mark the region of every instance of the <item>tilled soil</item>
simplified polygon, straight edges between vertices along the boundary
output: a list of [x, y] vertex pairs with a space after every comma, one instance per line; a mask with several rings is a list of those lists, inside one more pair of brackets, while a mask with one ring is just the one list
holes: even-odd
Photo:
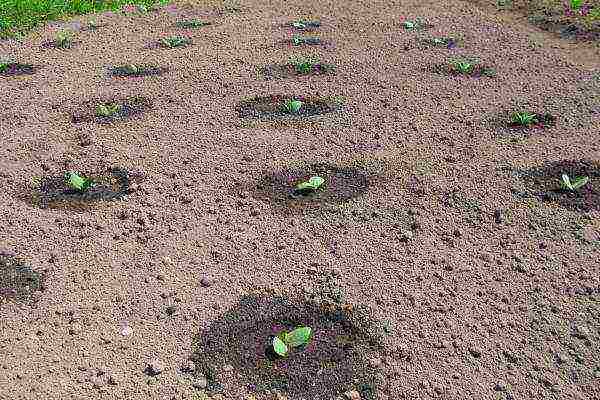
[[[600, 399], [600, 188], [600, 58], [596, 44], [571, 42], [528, 23], [526, 18], [468, 2], [308, 1], [300, 3], [246, 1], [238, 8], [228, 5], [177, 5], [144, 15], [99, 14], [98, 29], [85, 29], [87, 17], [80, 17], [73, 49], [39, 48], [68, 23], [49, 24], [21, 41], [0, 42], [0, 55], [36, 69], [0, 74], [4, 102], [0, 114], [0, 399], [329, 399], [344, 398], [381, 399]], [[244, 114], [239, 106], [249, 99], [344, 99], [333, 112], [289, 116], [269, 107]], [[264, 80], [259, 69], [295, 56], [314, 57], [336, 66], [335, 74]], [[313, 342], [284, 359], [270, 359], [265, 348], [273, 334], [303, 324], [315, 327]], [[93, 112], [97, 100], [147, 98], [143, 112], [102, 123]], [[65, 172], [79, 171], [106, 182], [97, 189], [115, 194], [108, 202], [64, 189]], [[498, 116], [517, 111], [542, 112], [556, 117], [553, 125], [521, 132], [498, 123]], [[462, 57], [475, 58], [496, 71], [495, 77], [446, 76], [431, 69]], [[431, 24], [426, 33], [435, 37], [461, 37], [460, 46], [416, 46], [420, 32], [405, 29], [401, 22], [419, 17]], [[106, 76], [110, 67], [130, 64], [166, 67], [162, 75], [129, 79]], [[86, 207], [45, 207], [31, 198], [48, 193], [72, 196]], [[558, 190], [560, 173], [589, 176], [591, 182], [575, 194]], [[315, 174], [327, 179], [323, 188], [309, 196], [293, 196], [293, 186]], [[190, 36], [194, 45], [160, 50], [149, 49], [163, 37]], [[281, 45], [295, 34], [319, 36], [328, 46]], [[109, 177], [114, 170], [137, 172], [125, 190]], [[288, 25], [297, 19], [321, 22], [307, 33]], [[180, 28], [176, 22], [194, 18], [211, 23], [198, 29]], [[77, 111], [91, 118], [72, 121]]]

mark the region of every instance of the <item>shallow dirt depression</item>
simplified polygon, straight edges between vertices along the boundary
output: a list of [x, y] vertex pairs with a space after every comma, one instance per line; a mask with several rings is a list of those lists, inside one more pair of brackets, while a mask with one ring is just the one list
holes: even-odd
[[34, 292], [43, 290], [43, 276], [27, 265], [13, 253], [6, 251], [0, 251], [0, 304], [10, 301], [13, 302], [27, 302], [31, 300]]
[[45, 177], [41, 178], [35, 186], [30, 198], [31, 203], [41, 208], [61, 209], [77, 211], [82, 211], [90, 208], [96, 205], [100, 202], [114, 201], [122, 198], [130, 192], [130, 187], [131, 179], [139, 179], [139, 176], [130, 174], [127, 170], [119, 168], [114, 168], [103, 171], [94, 173], [82, 174], [84, 176], [93, 180], [94, 185], [85, 192], [81, 192], [69, 187], [65, 175]]
[[[366, 317], [367, 312], [348, 304], [337, 304], [309, 299], [301, 294], [274, 294], [270, 292], [261, 292], [242, 296], [236, 305], [209, 326], [195, 338], [193, 359], [198, 370], [205, 375], [208, 381], [208, 392], [237, 395], [242, 391], [255, 395], [257, 399], [271, 399], [275, 391], [284, 395], [290, 400], [330, 400], [350, 390], [357, 390], [364, 400], [377, 399], [374, 377], [379, 370], [369, 365], [367, 356], [384, 350], [379, 340], [376, 325]], [[310, 326], [313, 330], [313, 338], [305, 349], [292, 351], [286, 358], [276, 358], [269, 350], [272, 337], [282, 330], [289, 331], [299, 326]], [[225, 365], [233, 367], [232, 371], [224, 373], [221, 368]]]
[[[364, 194], [374, 182], [375, 178], [374, 174], [354, 166], [335, 165], [327, 163], [313, 163], [307, 164], [302, 163], [268, 173], [250, 185], [248, 189], [251, 195], [258, 200], [271, 204], [277, 210], [286, 213], [300, 212], [304, 210], [314, 210], [322, 207], [333, 206], [347, 202]], [[319, 176], [325, 179], [323, 187], [312, 193], [301, 193], [296, 190], [296, 185], [311, 178], [313, 176]]]
[[[565, 208], [572, 210], [585, 212], [593, 210], [600, 210], [600, 162], [588, 160], [562, 160], [538, 167], [518, 172], [518, 174], [526, 184], [528, 191], [525, 193], [537, 197], [546, 202], [554, 202]], [[567, 191], [560, 188], [560, 179], [562, 174], [566, 174], [572, 179], [582, 176], [589, 176], [589, 182], [584, 186], [574, 192]]]

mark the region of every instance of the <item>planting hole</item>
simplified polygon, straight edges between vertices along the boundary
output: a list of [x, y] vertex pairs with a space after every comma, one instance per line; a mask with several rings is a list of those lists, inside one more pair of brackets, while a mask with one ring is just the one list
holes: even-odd
[[[267, 119], [281, 117], [310, 116], [328, 113], [338, 110], [342, 102], [342, 98], [316, 97], [281, 95], [268, 95], [256, 97], [240, 102], [238, 106], [238, 110], [240, 118], [265, 118]], [[300, 107], [295, 107], [296, 102], [301, 102]]]
[[4, 302], [27, 302], [31, 299], [34, 292], [43, 290], [43, 278], [41, 274], [35, 271], [12, 253], [4, 251], [0, 251], [0, 304]]
[[0, 61], [0, 76], [9, 76], [30, 75], [34, 74], [38, 68], [31, 64], [25, 64], [21, 63], [4, 61]]
[[93, 122], [104, 124], [110, 123], [127, 119], [152, 109], [152, 102], [146, 98], [137, 96], [135, 97], [100, 100], [91, 100], [84, 103], [73, 113], [72, 120], [74, 123]]
[[136, 64], [125, 64], [127, 65], [116, 66], [111, 68], [109, 72], [114, 77], [133, 77], [156, 76], [162, 75], [169, 70], [165, 67], [157, 67], [157, 66], [142, 64], [144, 65]]

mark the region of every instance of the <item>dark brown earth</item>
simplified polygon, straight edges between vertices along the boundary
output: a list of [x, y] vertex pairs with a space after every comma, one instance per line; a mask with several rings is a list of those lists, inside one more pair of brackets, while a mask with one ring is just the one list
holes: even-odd
[[[4, 95], [0, 123], [0, 399], [317, 399], [356, 398], [385, 400], [418, 399], [600, 399], [600, 57], [597, 42], [568, 40], [530, 24], [525, 16], [484, 4], [456, 1], [264, 2], [249, 0], [239, 4], [178, 5], [144, 15], [98, 14], [98, 30], [83, 29], [91, 16], [45, 26], [24, 39], [0, 42], [1, 57], [37, 67], [32, 75], [0, 74], [0, 89]], [[336, 73], [265, 80], [259, 69], [297, 56], [314, 57], [336, 66]], [[314, 327], [314, 341], [282, 360], [270, 360], [265, 348], [273, 334], [302, 324]], [[494, 78], [436, 74], [431, 69], [458, 57], [475, 58], [496, 69]], [[145, 98], [141, 112], [104, 122], [94, 115], [96, 102]], [[431, 24], [426, 35], [462, 38], [458, 47], [416, 46], [420, 32], [406, 30], [401, 22], [421, 17]], [[555, 125], [518, 131], [501, 117], [525, 109], [556, 116]], [[96, 188], [113, 200], [71, 192], [63, 185], [66, 171], [78, 171], [104, 182]], [[111, 66], [130, 64], [168, 67], [161, 76], [115, 79], [105, 73]], [[333, 112], [292, 115], [281, 113], [280, 100], [300, 98]], [[69, 50], [39, 48], [67, 26], [75, 27], [77, 46]], [[317, 174], [327, 179], [323, 188], [305, 197], [294, 194], [294, 185]], [[560, 174], [590, 177], [590, 183], [574, 194], [559, 190]], [[162, 50], [149, 49], [160, 37], [189, 35], [194, 45]], [[321, 38], [328, 46], [283, 46], [295, 33]], [[45, 207], [33, 197], [58, 195], [73, 207]], [[320, 26], [307, 33], [289, 27], [290, 20], [319, 20]], [[199, 29], [181, 29], [176, 22], [194, 18], [212, 23]], [[110, 173], [116, 168], [136, 177], [126, 188]]]

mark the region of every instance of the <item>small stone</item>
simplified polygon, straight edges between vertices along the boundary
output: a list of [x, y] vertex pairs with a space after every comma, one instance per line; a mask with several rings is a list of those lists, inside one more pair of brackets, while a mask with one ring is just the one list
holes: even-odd
[[192, 386], [196, 389], [204, 389], [208, 386], [208, 382], [206, 378], [204, 376], [201, 376], [193, 378], [192, 382]]
[[210, 287], [212, 285], [212, 281], [208, 278], [206, 277], [202, 277], [200, 281], [201, 286], [206, 287]]
[[581, 339], [587, 339], [591, 336], [591, 332], [589, 328], [586, 326], [582, 324], [578, 324], [574, 326], [573, 332], [573, 336], [574, 336]]
[[482, 353], [482, 351], [479, 347], [475, 346], [471, 346], [470, 348], [469, 346], [469, 352], [473, 357], [477, 358], [481, 357]]
[[347, 400], [361, 400], [361, 396], [359, 392], [355, 390], [350, 390], [352, 391], [345, 392], [344, 395]]
[[177, 314], [177, 307], [174, 305], [170, 305], [172, 306], [168, 306], [165, 310], [165, 313], [169, 316], [173, 316]]
[[408, 230], [403, 230], [400, 234], [400, 240], [403, 242], [407, 242], [412, 239], [414, 238], [414, 234], [412, 231]]
[[173, 262], [171, 258], [167, 256], [163, 256], [161, 260], [163, 264], [165, 264], [167, 266], [172, 266], [173, 264]]
[[234, 369], [235, 368], [231, 365], [227, 364], [222, 367], [223, 371], [224, 372], [229, 373], [227, 372], [232, 372]]
[[68, 330], [70, 335], [76, 335], [80, 334], [83, 330], [83, 326], [79, 323], [75, 322], [70, 325], [69, 330]]
[[157, 358], [153, 358], [148, 365], [147, 369], [147, 373], [152, 376], [157, 375], [163, 372], [164, 370], [164, 365]]

